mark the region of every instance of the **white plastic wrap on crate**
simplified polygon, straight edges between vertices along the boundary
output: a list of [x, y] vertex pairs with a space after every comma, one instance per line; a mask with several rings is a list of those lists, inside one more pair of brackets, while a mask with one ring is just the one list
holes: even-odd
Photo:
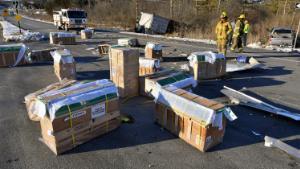
[[140, 56], [139, 61], [139, 65], [142, 67], [147, 67], [160, 68], [160, 60], [156, 59], [151, 59], [141, 58]]
[[190, 66], [193, 66], [194, 64], [195, 63], [202, 62], [200, 61], [204, 62], [208, 62], [213, 64], [218, 59], [225, 59], [225, 56], [222, 54], [218, 54], [211, 51], [206, 51], [202, 52], [197, 52], [191, 53], [189, 57], [188, 56], [189, 63], [190, 61]]
[[94, 30], [87, 28], [82, 30], [81, 29], [81, 33], [94, 33]]
[[[59, 90], [48, 92], [42, 95], [38, 96], [38, 100], [36, 105], [35, 106], [36, 111], [35, 111], [39, 117], [44, 117], [47, 113], [48, 111], [50, 119], [52, 120], [56, 118], [56, 111], [60, 109], [61, 107], [69, 105], [80, 102], [81, 103], [94, 99], [100, 96], [104, 96], [111, 93], [118, 93], [117, 87], [110, 81], [106, 79], [102, 79], [104, 80], [100, 80], [84, 84], [80, 84]], [[47, 96], [47, 97], [57, 93], [61, 93], [62, 95], [66, 92], [70, 92], [71, 91], [81, 89], [79, 88], [83, 89], [75, 93], [67, 96], [62, 96], [52, 100], [48, 101], [45, 103], [43, 102], [43, 98]], [[94, 85], [98, 86], [95, 88], [89, 88], [89, 87]]]
[[55, 63], [59, 63], [61, 60], [63, 64], [70, 63], [74, 63], [75, 61], [69, 50], [65, 49], [63, 50], [57, 50], [49, 53], [52, 55], [52, 56]]
[[158, 51], [162, 50], [162, 45], [158, 44], [158, 43], [149, 42], [146, 44], [146, 48], [148, 48], [152, 49], [156, 51]]
[[175, 82], [164, 86], [162, 86], [158, 83], [156, 83], [155, 88], [152, 89], [152, 91], [145, 91], [149, 93], [150, 92], [154, 98], [158, 98], [159, 94], [159, 92], [160, 92], [162, 88], [166, 88], [171, 86], [179, 88], [185, 88], [189, 86], [191, 86], [195, 88], [197, 85], [198, 84], [197, 81], [195, 81], [193, 77], [188, 77], [190, 78], [186, 78], [182, 80], [178, 81]]
[[53, 36], [55, 36], [59, 38], [68, 37], [76, 37], [76, 34], [72, 33], [58, 32], [50, 32], [50, 37]]
[[18, 49], [19, 51], [16, 62], [12, 65], [10, 66], [14, 67], [18, 65], [22, 60], [22, 59], [26, 59], [25, 56], [27, 49], [28, 49], [25, 44], [21, 43], [17, 44], [13, 44], [5, 45], [0, 45], [0, 51], [4, 51], [2, 52], [13, 50]]
[[120, 38], [122, 39], [118, 39], [118, 45], [123, 46], [137, 46], [137, 39], [133, 38]]
[[171, 108], [176, 112], [184, 113], [190, 117], [200, 122], [205, 122], [206, 125], [212, 124], [214, 126], [218, 126], [221, 130], [222, 124], [222, 118], [221, 114], [224, 113], [227, 118], [227, 113], [233, 113], [230, 108], [227, 107], [221, 110], [218, 110], [222, 112], [217, 112], [214, 110], [201, 105], [197, 103], [180, 96], [177, 95], [169, 91], [177, 89], [177, 87], [171, 85], [166, 88], [162, 88], [159, 92], [158, 97], [154, 101], [165, 105]]

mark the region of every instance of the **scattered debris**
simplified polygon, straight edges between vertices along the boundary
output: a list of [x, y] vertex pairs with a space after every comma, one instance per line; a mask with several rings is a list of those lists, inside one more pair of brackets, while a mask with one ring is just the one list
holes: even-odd
[[27, 62], [32, 63], [37, 63], [52, 62], [53, 60], [53, 59], [50, 52], [52, 52], [59, 49], [60, 48], [47, 48], [49, 49], [35, 50], [31, 50], [26, 57]]
[[134, 118], [130, 115], [126, 114], [121, 114], [120, 118], [123, 124], [124, 123], [130, 123], [130, 124], [135, 122]]
[[139, 44], [137, 39], [135, 38], [120, 38], [122, 39], [118, 39], [118, 45], [123, 46], [135, 47], [139, 45], [137, 44]]
[[227, 73], [234, 72], [242, 71], [251, 69], [255, 69], [263, 67], [264, 65], [258, 62], [255, 58], [251, 57], [251, 58], [248, 57], [244, 59], [246, 60], [238, 60], [238, 58], [235, 60], [228, 60], [226, 64], [226, 71]]
[[293, 147], [283, 142], [278, 139], [273, 138], [268, 136], [265, 136], [265, 146], [268, 147], [276, 147], [282, 150], [283, 151], [284, 151], [290, 155], [296, 157], [296, 158], [300, 158], [300, 150]]
[[224, 86], [224, 90], [223, 88], [221, 91], [224, 95], [228, 96], [232, 103], [239, 104], [246, 106], [247, 106], [261, 110], [275, 114], [293, 119], [293, 120], [300, 121], [300, 114], [296, 113], [293, 113], [283, 109], [273, 106], [255, 98], [247, 95], [239, 91], [237, 91], [231, 88]]
[[44, 39], [45, 39], [45, 37], [42, 33], [38, 32], [32, 32], [25, 30], [20, 30], [22, 31], [21, 35], [19, 28], [6, 21], [0, 21], [0, 23], [3, 29], [3, 37], [6, 42], [11, 41], [18, 41], [22, 42], [33, 41], [40, 41]]
[[252, 135], [253, 134], [256, 136], [261, 136], [261, 134], [254, 131], [252, 131]]

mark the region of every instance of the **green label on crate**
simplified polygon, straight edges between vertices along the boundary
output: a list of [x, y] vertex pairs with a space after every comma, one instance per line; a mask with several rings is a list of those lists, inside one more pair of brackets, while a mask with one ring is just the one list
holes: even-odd
[[183, 73], [181, 74], [180, 74], [173, 76], [160, 80], [159, 80], [156, 82], [162, 86], [165, 86], [179, 81], [189, 78], [189, 76], [187, 74]]
[[74, 103], [68, 106], [68, 105], [63, 106], [59, 109], [56, 112], [55, 116], [57, 117], [62, 116], [69, 113], [69, 107], [71, 112], [79, 110], [89, 106], [94, 105], [98, 103], [105, 102], [107, 98], [107, 100], [111, 100], [115, 98], [117, 98], [117, 93], [109, 93], [109, 94], [97, 97], [91, 100], [90, 100], [83, 102]]

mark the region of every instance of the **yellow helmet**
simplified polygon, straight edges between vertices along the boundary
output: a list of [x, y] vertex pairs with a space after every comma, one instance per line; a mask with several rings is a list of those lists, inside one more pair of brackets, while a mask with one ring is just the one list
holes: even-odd
[[245, 14], [241, 14], [239, 17], [239, 19], [245, 19], [245, 17], [246, 19]]
[[221, 18], [226, 18], [227, 17], [227, 13], [224, 11], [223, 11], [220, 17]]

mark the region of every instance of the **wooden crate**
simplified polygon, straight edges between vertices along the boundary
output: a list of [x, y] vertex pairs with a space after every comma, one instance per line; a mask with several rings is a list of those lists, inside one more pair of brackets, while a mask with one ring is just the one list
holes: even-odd
[[139, 50], [135, 49], [125, 48], [112, 48], [110, 54], [110, 74], [111, 80], [115, 83], [118, 88], [119, 93], [121, 98], [133, 97], [138, 95], [139, 70]]

